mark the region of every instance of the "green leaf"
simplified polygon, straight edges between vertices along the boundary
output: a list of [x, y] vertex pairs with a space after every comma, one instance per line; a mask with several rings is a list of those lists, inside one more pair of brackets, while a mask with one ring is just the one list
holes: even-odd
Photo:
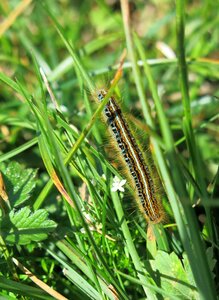
[[0, 171], [2, 172], [7, 194], [9, 198], [10, 203], [12, 207], [17, 206], [29, 199], [31, 192], [35, 187], [36, 183], [36, 176], [37, 170], [31, 169], [24, 169], [19, 163], [15, 162], [11, 162], [7, 164], [5, 163], [1, 163], [0, 166]]
[[198, 299], [198, 294], [195, 285], [193, 277], [189, 264], [187, 257], [184, 254], [184, 258], [183, 262], [185, 267], [184, 269], [182, 262], [174, 252], [170, 254], [162, 251], [158, 251], [154, 261], [152, 259], [151, 264], [152, 268], [156, 275], [156, 281], [160, 283], [160, 287], [169, 293], [173, 294], [181, 299]]
[[12, 295], [12, 293], [25, 296], [29, 296], [28, 300], [29, 299], [37, 299], [50, 300], [54, 299], [43, 291], [42, 289], [33, 287], [23, 283], [18, 282], [8, 279], [3, 276], [0, 276], [0, 295], [2, 295], [3, 297], [0, 296], [0, 300], [15, 299], [23, 299], [21, 298], [15, 298], [15, 294], [13, 297], [7, 296], [5, 295], [3, 291], [7, 291], [11, 293], [9, 294]]
[[212, 273], [212, 276], [215, 277], [215, 274], [213, 272], [214, 269], [217, 262], [217, 261], [214, 257], [214, 251], [213, 247], [210, 247], [206, 249], [206, 253], [209, 266]]
[[[215, 274], [213, 272], [215, 266], [217, 261], [216, 261], [215, 257], [214, 259], [213, 247], [210, 247], [206, 249], [206, 254], [210, 270], [211, 270], [212, 274], [212, 278], [215, 278]], [[189, 284], [195, 285], [195, 283], [192, 272], [188, 258], [184, 252], [183, 257], [183, 264], [187, 275], [188, 281], [191, 283]]]
[[7, 244], [20, 244], [22, 245], [30, 243], [31, 241], [38, 242], [43, 240], [47, 238], [49, 233], [55, 229], [56, 225], [54, 221], [48, 219], [48, 213], [45, 209], [40, 209], [32, 213], [29, 207], [25, 207], [16, 212], [13, 209], [8, 216], [2, 218], [0, 225], [1, 234]]

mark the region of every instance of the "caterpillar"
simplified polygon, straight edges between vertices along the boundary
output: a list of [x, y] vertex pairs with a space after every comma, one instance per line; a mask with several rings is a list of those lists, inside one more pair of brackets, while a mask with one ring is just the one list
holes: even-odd
[[[146, 163], [142, 153], [131, 131], [127, 122], [122, 113], [121, 109], [113, 96], [110, 96], [109, 100], [104, 109], [104, 114], [106, 121], [108, 124], [113, 137], [115, 139], [117, 146], [121, 153], [124, 161], [127, 166], [132, 179], [133, 184], [135, 188], [136, 196], [138, 205], [140, 209], [143, 213], [147, 221], [151, 223], [159, 223], [163, 221], [164, 213], [157, 195], [155, 191], [155, 184], [150, 172], [149, 167]], [[99, 102], [103, 101], [103, 100], [107, 93], [107, 90], [102, 89], [97, 92], [97, 97]]]

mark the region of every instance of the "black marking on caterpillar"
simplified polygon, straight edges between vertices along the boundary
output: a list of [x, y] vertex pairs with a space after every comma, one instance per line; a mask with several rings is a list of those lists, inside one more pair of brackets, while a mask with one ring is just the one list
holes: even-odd
[[[122, 114], [121, 110], [114, 97], [110, 97], [108, 102], [104, 109], [105, 118], [109, 126], [113, 136], [117, 144], [117, 148], [119, 148], [125, 162], [128, 167], [131, 177], [137, 190], [137, 194], [139, 201], [137, 201], [141, 211], [143, 211], [146, 218], [149, 222], [154, 223], [158, 223], [162, 221], [164, 214], [160, 202], [157, 198], [157, 196], [155, 193], [155, 186], [154, 181], [151, 175], [148, 167], [143, 157], [142, 153], [133, 136], [127, 122]], [[97, 95], [99, 101], [103, 100], [107, 93], [108, 92], [101, 88]]]

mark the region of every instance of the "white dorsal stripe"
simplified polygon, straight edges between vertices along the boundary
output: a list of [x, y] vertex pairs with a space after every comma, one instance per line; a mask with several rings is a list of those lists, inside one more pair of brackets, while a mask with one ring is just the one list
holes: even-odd
[[150, 193], [151, 189], [149, 182], [148, 184], [147, 176], [144, 171], [141, 165], [141, 162], [138, 155], [135, 154], [141, 150], [136, 150], [134, 147], [133, 142], [130, 138], [131, 134], [128, 127], [127, 129], [124, 125], [129, 126], [124, 122], [123, 118], [121, 121], [121, 116], [117, 113], [118, 107], [114, 102], [110, 100], [108, 104], [112, 109], [112, 111], [116, 113], [115, 118], [118, 124], [119, 124], [119, 128], [116, 129], [119, 133], [121, 132], [126, 145], [130, 152], [134, 160], [135, 167], [140, 175], [141, 179], [141, 182], [143, 182], [143, 186], [146, 192], [146, 194], [147, 200], [146, 198], [147, 204], [148, 204], [153, 215], [153, 218], [157, 219], [157, 214], [155, 210], [152, 202]]

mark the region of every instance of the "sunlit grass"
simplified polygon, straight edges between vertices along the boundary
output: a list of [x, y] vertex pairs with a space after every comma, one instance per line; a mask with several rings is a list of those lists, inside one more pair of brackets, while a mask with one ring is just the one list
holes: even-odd
[[[216, 299], [218, 269], [216, 262], [218, 251], [217, 218], [218, 156], [217, 147], [218, 91], [217, 80], [219, 75], [217, 58], [218, 17], [214, 5], [208, 0], [203, 7], [199, 3], [187, 4], [178, 0], [174, 8], [171, 3], [134, 3], [129, 16], [127, 1], [121, 1], [121, 7], [101, 1], [94, 3], [87, 1], [75, 4], [65, 1], [61, 3], [46, 1], [42, 3], [21, 0], [22, 11], [16, 17], [17, 5], [4, 0], [0, 7], [4, 18], [1, 41], [1, 99], [0, 124], [1, 128], [0, 161], [2, 180], [0, 185], [1, 207], [1, 247], [2, 255], [0, 277], [1, 296], [13, 299], [19, 295], [26, 299], [74, 299], [171, 299]], [[121, 107], [134, 122], [143, 149], [150, 148], [163, 185], [163, 203], [166, 214], [166, 224], [148, 226], [137, 207], [127, 185], [124, 193], [111, 191], [114, 176], [123, 177], [114, 150], [109, 150], [110, 139], [106, 132], [107, 125], [102, 124], [101, 113], [107, 100], [99, 106], [94, 101], [96, 87], [100, 81], [111, 81], [115, 76], [124, 47], [128, 50], [122, 73], [118, 75], [109, 89], [108, 98], [113, 93], [121, 96]], [[22, 174], [33, 169], [38, 169], [38, 179], [32, 179], [20, 188], [20, 193], [14, 191], [22, 181]], [[22, 212], [30, 212], [27, 206], [40, 216], [35, 225], [26, 223]], [[28, 270], [39, 279], [31, 281]], [[144, 24], [147, 18], [152, 21], [148, 29]], [[20, 165], [10, 164], [9, 161], [17, 161]], [[25, 215], [31, 221], [34, 215]], [[54, 95], [48, 93], [48, 85]]]

